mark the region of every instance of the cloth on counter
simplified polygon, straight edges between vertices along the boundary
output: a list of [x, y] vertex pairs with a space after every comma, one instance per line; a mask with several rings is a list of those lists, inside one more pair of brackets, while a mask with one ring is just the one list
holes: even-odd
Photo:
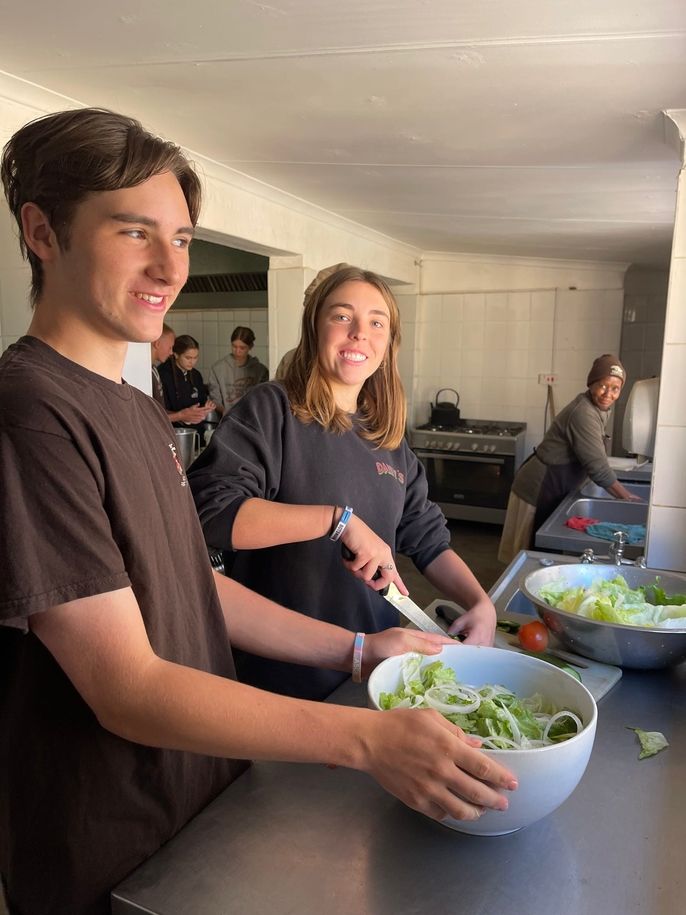
[[599, 519], [590, 518], [581, 516], [574, 516], [565, 521], [565, 526], [567, 526], [574, 530], [585, 532], [590, 525], [594, 525], [600, 523]]
[[646, 532], [646, 526], [639, 524], [624, 524], [608, 522], [600, 522], [590, 525], [587, 529], [587, 533], [592, 536], [606, 540], [613, 541], [615, 532], [622, 531], [627, 535], [627, 544], [637, 544], [645, 542]]

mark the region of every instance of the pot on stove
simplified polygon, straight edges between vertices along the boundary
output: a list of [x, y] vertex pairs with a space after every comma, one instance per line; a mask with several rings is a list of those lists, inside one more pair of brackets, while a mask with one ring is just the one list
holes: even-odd
[[[430, 421], [432, 425], [445, 426], [449, 427], [458, 425], [460, 421], [459, 398], [457, 390], [445, 388], [436, 392], [436, 403], [431, 405], [431, 417]], [[455, 403], [448, 401], [439, 401], [439, 396], [445, 392], [452, 393], [455, 397]]]

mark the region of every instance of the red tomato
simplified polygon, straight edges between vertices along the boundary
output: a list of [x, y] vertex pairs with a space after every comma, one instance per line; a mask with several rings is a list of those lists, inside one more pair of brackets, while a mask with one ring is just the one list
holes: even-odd
[[521, 626], [518, 632], [518, 639], [520, 644], [525, 650], [537, 652], [542, 652], [546, 650], [549, 640], [549, 636], [548, 629], [540, 620], [536, 620]]

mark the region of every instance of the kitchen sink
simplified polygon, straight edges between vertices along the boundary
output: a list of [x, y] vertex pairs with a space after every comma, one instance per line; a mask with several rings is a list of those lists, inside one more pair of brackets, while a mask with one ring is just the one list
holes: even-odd
[[[566, 526], [565, 522], [572, 517], [592, 518], [612, 524], [647, 525], [649, 502], [633, 502], [605, 498], [599, 499], [584, 497], [578, 491], [566, 499], [561, 504], [541, 526], [535, 534], [536, 548], [571, 554], [578, 556], [586, 549], [593, 549], [597, 555], [607, 555], [610, 545], [609, 541], [595, 537], [584, 531], [576, 530]], [[631, 544], [627, 544], [624, 549], [624, 556], [628, 559], [635, 559], [644, 553], [646, 545], [642, 542]]]
[[565, 514], [567, 518], [578, 516], [585, 518], [594, 518], [600, 521], [623, 524], [646, 524], [648, 513], [648, 502], [641, 503], [610, 499], [577, 498], [568, 505]]
[[[585, 498], [602, 499], [616, 501], [605, 489], [590, 481], [580, 490], [580, 496]], [[650, 495], [650, 483], [623, 483], [624, 487], [631, 493], [640, 497], [647, 503]]]
[[517, 590], [507, 601], [503, 609], [505, 613], [515, 613], [536, 616], [536, 612], [533, 604], [525, 595], [522, 591]]

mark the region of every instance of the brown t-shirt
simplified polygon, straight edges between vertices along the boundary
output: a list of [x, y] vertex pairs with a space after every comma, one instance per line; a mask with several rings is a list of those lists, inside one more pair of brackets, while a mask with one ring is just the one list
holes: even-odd
[[0, 543], [0, 687], [0, 867], [12, 905], [30, 915], [92, 915], [109, 912], [109, 890], [165, 842], [245, 768], [246, 763], [142, 746], [122, 739], [103, 729], [49, 652], [28, 628], [28, 618], [59, 603], [131, 586], [137, 598], [153, 650], [162, 658], [229, 678], [236, 677], [230, 645], [189, 487], [176, 454], [172, 429], [161, 407], [129, 384], [116, 384], [75, 364], [36, 339], [24, 337], [0, 358], [0, 513], [3, 528]]

